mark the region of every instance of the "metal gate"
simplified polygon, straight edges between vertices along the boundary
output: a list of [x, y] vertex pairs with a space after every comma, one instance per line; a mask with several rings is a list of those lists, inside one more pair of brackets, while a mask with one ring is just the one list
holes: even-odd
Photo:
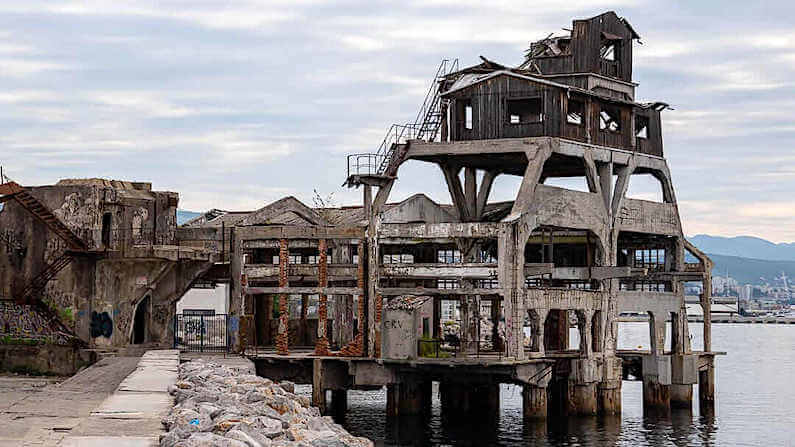
[[182, 351], [195, 352], [227, 352], [229, 345], [229, 336], [227, 328], [228, 317], [226, 314], [200, 315], [176, 314], [174, 321], [174, 348]]

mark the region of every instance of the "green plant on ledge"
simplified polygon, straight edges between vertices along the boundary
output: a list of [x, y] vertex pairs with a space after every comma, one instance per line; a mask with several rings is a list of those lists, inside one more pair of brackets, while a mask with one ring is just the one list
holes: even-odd
[[450, 354], [446, 352], [439, 349], [437, 357], [437, 343], [438, 341], [433, 338], [429, 337], [424, 337], [420, 339], [419, 348], [419, 357], [434, 358], [449, 358]]
[[20, 345], [35, 346], [41, 344], [45, 344], [46, 340], [39, 339], [35, 339], [20, 337], [9, 335], [0, 336], [0, 345]]

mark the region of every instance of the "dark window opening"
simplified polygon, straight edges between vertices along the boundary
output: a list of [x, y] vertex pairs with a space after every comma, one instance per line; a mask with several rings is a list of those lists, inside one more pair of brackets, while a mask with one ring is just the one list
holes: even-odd
[[584, 122], [584, 102], [572, 100], [568, 102], [567, 123], [577, 125], [582, 125]]
[[111, 236], [112, 214], [110, 213], [104, 213], [102, 220], [102, 243], [105, 248], [109, 247], [111, 243]]
[[544, 121], [543, 104], [540, 98], [527, 98], [525, 99], [519, 99], [507, 100], [507, 107], [509, 118], [509, 122], [512, 124], [535, 123]]
[[600, 111], [599, 118], [599, 126], [600, 130], [611, 132], [616, 132], [616, 133], [621, 131], [620, 118], [620, 114], [619, 110], [612, 108], [604, 108]]
[[430, 336], [430, 322], [429, 318], [423, 318], [422, 321], [422, 330], [423, 338], [429, 338]]
[[649, 121], [648, 117], [640, 116], [636, 116], [635, 127], [636, 137], [645, 139], [648, 138], [648, 131]]

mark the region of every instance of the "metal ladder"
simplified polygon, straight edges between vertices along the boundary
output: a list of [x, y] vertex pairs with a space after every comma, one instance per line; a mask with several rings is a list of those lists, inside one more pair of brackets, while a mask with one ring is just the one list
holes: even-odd
[[421, 139], [427, 141], [433, 141], [436, 137], [442, 123], [443, 117], [439, 87], [441, 79], [458, 70], [458, 59], [451, 60], [445, 59], [439, 64], [428, 91], [413, 123], [402, 125], [393, 124], [388, 131], [379, 148], [376, 155], [378, 167], [375, 174], [384, 175], [393, 160], [398, 145], [403, 144], [409, 139]]

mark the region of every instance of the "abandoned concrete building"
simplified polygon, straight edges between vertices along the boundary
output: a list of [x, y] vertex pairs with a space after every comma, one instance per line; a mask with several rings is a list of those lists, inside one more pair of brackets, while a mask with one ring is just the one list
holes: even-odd
[[60, 181], [56, 185], [25, 188], [11, 181], [0, 185], [0, 198], [4, 203], [0, 219], [0, 295], [3, 312], [1, 333], [11, 335], [20, 334], [36, 338], [54, 338], [100, 349], [116, 349], [136, 345], [171, 345], [175, 304], [200, 273], [208, 269], [212, 261], [210, 251], [177, 246], [176, 209], [179, 197], [176, 193], [152, 191], [150, 184], [93, 179]]
[[[74, 334], [89, 344], [122, 347], [141, 341], [165, 344], [180, 343], [174, 304], [191, 285], [229, 283], [229, 313], [224, 328], [201, 345], [226, 347], [254, 359], [259, 374], [313, 385], [313, 402], [326, 410], [326, 390], [331, 390], [331, 410], [345, 411], [347, 390], [387, 386], [388, 415], [423, 414], [431, 403], [431, 381], [439, 382], [443, 412], [497, 412], [501, 382], [523, 386], [525, 418], [542, 420], [549, 414], [587, 415], [620, 412], [622, 378], [643, 380], [644, 408], [654, 411], [692, 405], [693, 384], [698, 383], [702, 407], [708, 408], [714, 400], [714, 360], [709, 319], [704, 320], [703, 351], [693, 351], [685, 311], [683, 282], [703, 281], [702, 308], [709, 315], [712, 262], [684, 239], [673, 185], [663, 149], [661, 123], [662, 102], [636, 102], [632, 70], [633, 42], [640, 37], [628, 22], [611, 12], [574, 22], [569, 34], [532, 43], [521, 66], [511, 68], [483, 58], [480, 64], [460, 69], [456, 60], [442, 62], [413, 124], [392, 126], [376, 152], [349, 156], [345, 186], [362, 190], [362, 206], [331, 208], [309, 207], [291, 196], [250, 212], [210, 211], [182, 226], [175, 226], [176, 194], [152, 192], [148, 185], [83, 181], [26, 189], [3, 185], [8, 203], [0, 215], [5, 247], [0, 276], [5, 296], [76, 308]], [[398, 203], [388, 203], [391, 190], [409, 160], [435, 164], [446, 181], [452, 204], [442, 206], [420, 193]], [[619, 317], [625, 313], [648, 315], [650, 350], [618, 350]], [[637, 175], [653, 179], [660, 188], [660, 202], [627, 198], [628, 185]], [[491, 189], [499, 175], [522, 179], [514, 201], [490, 201]], [[113, 333], [97, 336], [87, 314], [108, 314]], [[586, 192], [551, 185], [558, 178], [582, 178]], [[666, 321], [671, 321], [670, 349], [666, 349]], [[52, 262], [65, 256], [72, 263], [60, 268]], [[25, 202], [34, 196], [44, 211]], [[686, 252], [699, 262], [686, 262]]]

